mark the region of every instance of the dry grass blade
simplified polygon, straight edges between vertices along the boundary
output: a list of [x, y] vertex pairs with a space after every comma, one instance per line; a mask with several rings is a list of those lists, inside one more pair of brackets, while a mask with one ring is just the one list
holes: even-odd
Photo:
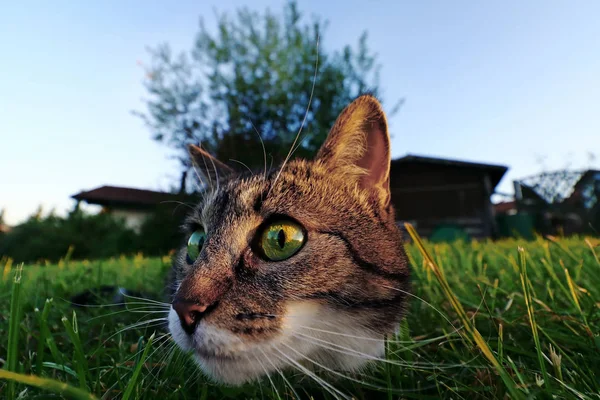
[[544, 357], [541, 346], [538, 329], [535, 317], [535, 311], [533, 308], [533, 303], [530, 288], [531, 284], [527, 275], [526, 261], [524, 249], [521, 247], [518, 248], [519, 254], [520, 276], [525, 303], [537, 353], [540, 366], [544, 380], [544, 384], [548, 390], [551, 384], [546, 368], [544, 360]]
[[505, 369], [496, 358], [485, 340], [467, 315], [459, 300], [455, 296], [442, 272], [426, 249], [421, 239], [414, 228], [410, 223], [404, 223], [405, 227], [411, 237], [420, 251], [428, 266], [432, 271], [438, 280], [447, 299], [451, 304], [465, 328], [465, 330], [471, 337], [465, 336], [465, 338], [470, 344], [472, 339], [483, 354], [494, 367], [501, 377], [512, 397], [516, 399], [524, 399], [523, 394], [517, 388], [515, 383]]
[[64, 396], [68, 398], [79, 400], [93, 400], [97, 399], [95, 396], [83, 390], [71, 386], [62, 382], [46, 378], [42, 378], [32, 375], [26, 375], [3, 370], [0, 370], [0, 378], [15, 382], [17, 382], [53, 392]]

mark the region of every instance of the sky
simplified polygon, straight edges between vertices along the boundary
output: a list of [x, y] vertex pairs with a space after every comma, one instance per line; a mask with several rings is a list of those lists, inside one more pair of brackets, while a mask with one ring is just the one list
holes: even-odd
[[[321, 45], [332, 51], [357, 42], [362, 31], [368, 30], [370, 48], [379, 55], [384, 100], [406, 99], [403, 108], [389, 120], [393, 158], [409, 153], [507, 165], [510, 169], [496, 190], [512, 194], [512, 181], [547, 169], [600, 167], [600, 1], [451, 1], [299, 1], [300, 11], [330, 20]], [[229, 0], [176, 1], [121, 0], [85, 1], [40, 1], [5, 2], [0, 17], [0, 209], [5, 209], [6, 223], [17, 224], [33, 213], [38, 206], [61, 213], [73, 206], [72, 194], [104, 185], [163, 190], [178, 178], [176, 163], [168, 158], [166, 149], [151, 139], [150, 132], [131, 110], [144, 110], [143, 70], [139, 64], [150, 61], [147, 48], [168, 42], [177, 51], [191, 50], [201, 16], [210, 27], [215, 25], [215, 10], [232, 12], [246, 2]], [[280, 11], [284, 1], [254, 0], [252, 9]], [[590, 152], [599, 156], [596, 160], [589, 159]]]

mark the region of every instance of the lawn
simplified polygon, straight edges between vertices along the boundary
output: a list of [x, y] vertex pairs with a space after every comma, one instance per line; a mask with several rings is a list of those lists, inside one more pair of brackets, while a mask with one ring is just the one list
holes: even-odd
[[162, 305], [152, 301], [127, 298], [127, 306], [75, 307], [68, 301], [72, 295], [85, 289], [116, 284], [142, 293], [151, 299], [162, 300], [164, 276], [169, 267], [169, 258], [121, 258], [99, 261], [69, 261], [67, 257], [56, 265], [15, 265], [4, 258], [0, 264], [0, 398], [62, 398], [185, 399], [239, 398], [274, 399], [310, 398], [405, 399], [552, 398], [600, 399], [600, 240], [592, 238], [538, 238], [534, 241], [509, 240], [446, 244], [422, 243], [415, 235], [415, 241], [407, 246], [413, 270], [413, 295], [407, 317], [400, 327], [398, 336], [388, 338], [387, 361], [374, 363], [367, 371], [343, 377], [333, 373], [320, 373], [321, 383], [297, 371], [288, 371], [239, 388], [223, 387], [210, 382], [201, 376], [187, 355], [178, 351], [164, 330]]

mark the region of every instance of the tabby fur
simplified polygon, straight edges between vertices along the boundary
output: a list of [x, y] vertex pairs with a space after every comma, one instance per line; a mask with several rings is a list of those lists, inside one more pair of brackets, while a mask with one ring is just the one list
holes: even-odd
[[[169, 314], [169, 328], [175, 341], [182, 349], [192, 352], [201, 369], [215, 381], [235, 385], [259, 378], [278, 369], [295, 369], [318, 365], [334, 370], [355, 370], [384, 353], [384, 336], [395, 332], [406, 308], [410, 273], [400, 231], [396, 224], [389, 188], [390, 142], [385, 114], [376, 98], [364, 94], [350, 104], [340, 115], [314, 160], [293, 159], [268, 173], [237, 173], [198, 147], [191, 146], [190, 151], [198, 170], [211, 187], [187, 219], [185, 230], [189, 235], [201, 226], [208, 234], [199, 257], [189, 264], [184, 246], [175, 257], [173, 269], [173, 302], [191, 302], [207, 308], [194, 330], [187, 333], [173, 307]], [[298, 222], [305, 230], [306, 242], [300, 251], [289, 259], [277, 262], [267, 261], [254, 251], [258, 233], [268, 222], [283, 217]]]

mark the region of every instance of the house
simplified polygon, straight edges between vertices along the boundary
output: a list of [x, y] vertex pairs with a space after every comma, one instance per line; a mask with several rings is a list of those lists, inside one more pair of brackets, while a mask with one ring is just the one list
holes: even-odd
[[515, 200], [508, 200], [510, 201], [505, 201], [494, 204], [494, 211], [496, 215], [513, 215], [517, 213], [518, 212], [517, 208], [517, 204]]
[[569, 197], [564, 200], [565, 203], [574, 206], [589, 210], [600, 207], [600, 170], [590, 169], [581, 172], [581, 176], [573, 186], [573, 190]]
[[532, 229], [539, 233], [546, 234], [573, 234], [596, 233], [600, 224], [600, 170], [564, 170], [546, 172], [514, 181], [516, 207], [518, 214], [523, 216], [528, 215], [532, 218]]
[[494, 237], [497, 232], [491, 196], [509, 167], [504, 166], [413, 155], [407, 156], [392, 160], [390, 176], [391, 199], [396, 209], [396, 218], [400, 221], [411, 222], [422, 236], [429, 237], [441, 234], [442, 230], [458, 232], [469, 237]]
[[134, 230], [138, 230], [142, 224], [144, 220], [160, 206], [170, 206], [174, 208], [183, 202], [190, 202], [190, 196], [184, 195], [140, 189], [111, 186], [103, 186], [87, 191], [83, 191], [72, 196], [78, 203], [83, 201], [89, 204], [102, 206], [103, 211], [115, 216], [123, 219], [128, 227]]
[[10, 232], [11, 228], [11, 227], [1, 222], [0, 223], [0, 234], [5, 234]]
[[[447, 231], [459, 232], [469, 237], [491, 237], [497, 234], [493, 205], [490, 198], [508, 168], [504, 166], [410, 155], [392, 160], [390, 183], [392, 201], [396, 209], [396, 216], [399, 221], [411, 222], [423, 237], [433, 237]], [[180, 195], [154, 191], [110, 186], [103, 186], [92, 190], [82, 192], [72, 196], [75, 200], [100, 205], [108, 212], [125, 219], [128, 226], [134, 229], [138, 229], [145, 217], [159, 204], [167, 202], [179, 202], [184, 201]]]

